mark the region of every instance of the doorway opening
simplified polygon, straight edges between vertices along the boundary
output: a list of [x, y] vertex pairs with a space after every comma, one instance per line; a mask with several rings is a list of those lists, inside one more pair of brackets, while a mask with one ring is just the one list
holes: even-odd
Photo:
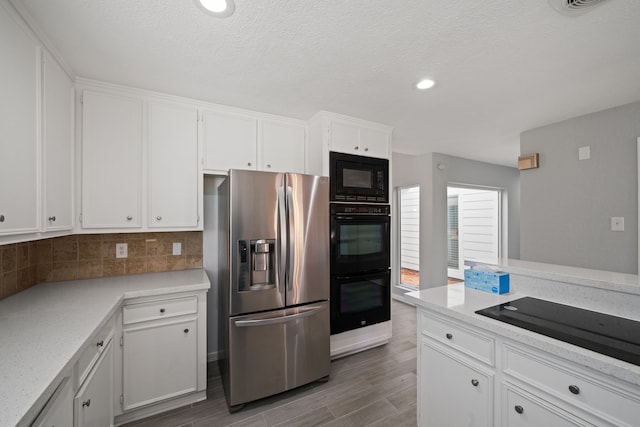
[[400, 286], [410, 290], [419, 290], [420, 268], [419, 232], [420, 220], [420, 186], [411, 186], [409, 187], [403, 187], [398, 189], [399, 220], [400, 254]]
[[502, 249], [501, 244], [502, 239], [501, 214], [501, 190], [493, 188], [467, 187], [450, 185], [447, 189], [447, 261], [449, 284], [464, 280], [465, 260], [486, 261], [490, 262], [500, 258]]

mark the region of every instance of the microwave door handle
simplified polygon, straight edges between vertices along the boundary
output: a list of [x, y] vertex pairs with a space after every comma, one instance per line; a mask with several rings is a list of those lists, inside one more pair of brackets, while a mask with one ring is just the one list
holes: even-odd
[[292, 291], [294, 278], [293, 271], [295, 264], [296, 247], [295, 246], [295, 215], [294, 217], [295, 207], [293, 197], [293, 188], [287, 185], [286, 189], [287, 205], [287, 216], [289, 221], [287, 230], [288, 234], [288, 248], [289, 256], [288, 263], [287, 286], [287, 291]]
[[286, 278], [287, 245], [284, 239], [287, 234], [287, 224], [286, 217], [287, 219], [286, 205], [284, 191], [284, 187], [280, 186], [277, 190], [278, 200], [278, 218], [276, 242], [277, 265], [276, 272], [276, 279], [281, 292], [284, 294], [284, 289]]

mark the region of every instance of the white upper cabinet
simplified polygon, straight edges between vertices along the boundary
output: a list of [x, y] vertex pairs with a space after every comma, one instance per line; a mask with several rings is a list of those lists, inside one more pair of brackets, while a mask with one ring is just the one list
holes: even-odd
[[43, 214], [43, 231], [71, 230], [73, 226], [73, 200], [72, 196], [73, 188], [73, 106], [74, 98], [73, 83], [66, 73], [50, 55], [45, 53], [43, 63], [43, 194], [44, 205]]
[[83, 94], [82, 123], [82, 228], [132, 228], [141, 227], [141, 196], [142, 173], [141, 169], [142, 141], [142, 101], [136, 98], [85, 90]]
[[5, 7], [3, 2], [0, 6], [0, 55], [2, 62], [0, 69], [0, 229], [0, 235], [8, 234], [31, 233], [39, 231], [39, 181], [40, 177], [39, 154], [39, 129], [40, 66], [41, 50], [38, 44]]
[[305, 148], [306, 126], [284, 122], [262, 120], [259, 125], [260, 141], [259, 145], [260, 159], [257, 166], [261, 170], [279, 172], [305, 173]]
[[149, 200], [148, 223], [150, 227], [196, 227], [199, 220], [198, 207], [200, 184], [198, 145], [198, 112], [194, 106], [155, 102], [150, 102], [148, 106]]
[[389, 158], [389, 141], [390, 137], [388, 132], [362, 126], [357, 124], [344, 122], [344, 121], [331, 120], [329, 125], [330, 151], [334, 151], [372, 157]]
[[203, 111], [203, 138], [205, 150], [205, 159], [204, 170], [211, 172], [225, 173], [230, 169], [242, 169], [255, 170], [257, 166], [257, 151], [257, 119], [251, 116], [224, 112]]

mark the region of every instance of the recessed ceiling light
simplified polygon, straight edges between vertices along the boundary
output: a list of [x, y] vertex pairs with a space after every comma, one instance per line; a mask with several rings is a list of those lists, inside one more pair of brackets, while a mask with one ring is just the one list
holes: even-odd
[[201, 8], [207, 13], [214, 16], [221, 17], [225, 17], [229, 16], [234, 13], [235, 7], [234, 0], [195, 0], [196, 4]]
[[416, 87], [421, 90], [428, 89], [434, 86], [435, 82], [432, 80], [428, 79], [424, 79], [417, 83]]

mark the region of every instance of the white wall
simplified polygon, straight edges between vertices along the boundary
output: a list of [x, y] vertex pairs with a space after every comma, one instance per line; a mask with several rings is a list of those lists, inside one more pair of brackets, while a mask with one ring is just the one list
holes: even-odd
[[[463, 184], [499, 188], [504, 189], [503, 206], [503, 219], [508, 230], [508, 240], [505, 244], [509, 258], [519, 259], [520, 236], [519, 205], [520, 207], [519, 171], [514, 168], [469, 160], [437, 153], [415, 156], [394, 153], [392, 158], [393, 182], [396, 187], [420, 184], [420, 288], [427, 288], [445, 285], [447, 281], [447, 185], [452, 184]], [[442, 164], [442, 170], [437, 166]]]
[[[521, 152], [525, 154], [538, 152], [540, 156], [540, 168], [521, 171], [521, 259], [549, 263], [634, 274], [638, 272], [638, 254], [637, 250], [638, 220], [637, 139], [640, 134], [640, 101], [527, 131], [521, 134]], [[610, 230], [611, 217], [625, 217], [625, 232], [615, 232]], [[578, 161], [578, 147], [590, 146], [591, 159]]]

